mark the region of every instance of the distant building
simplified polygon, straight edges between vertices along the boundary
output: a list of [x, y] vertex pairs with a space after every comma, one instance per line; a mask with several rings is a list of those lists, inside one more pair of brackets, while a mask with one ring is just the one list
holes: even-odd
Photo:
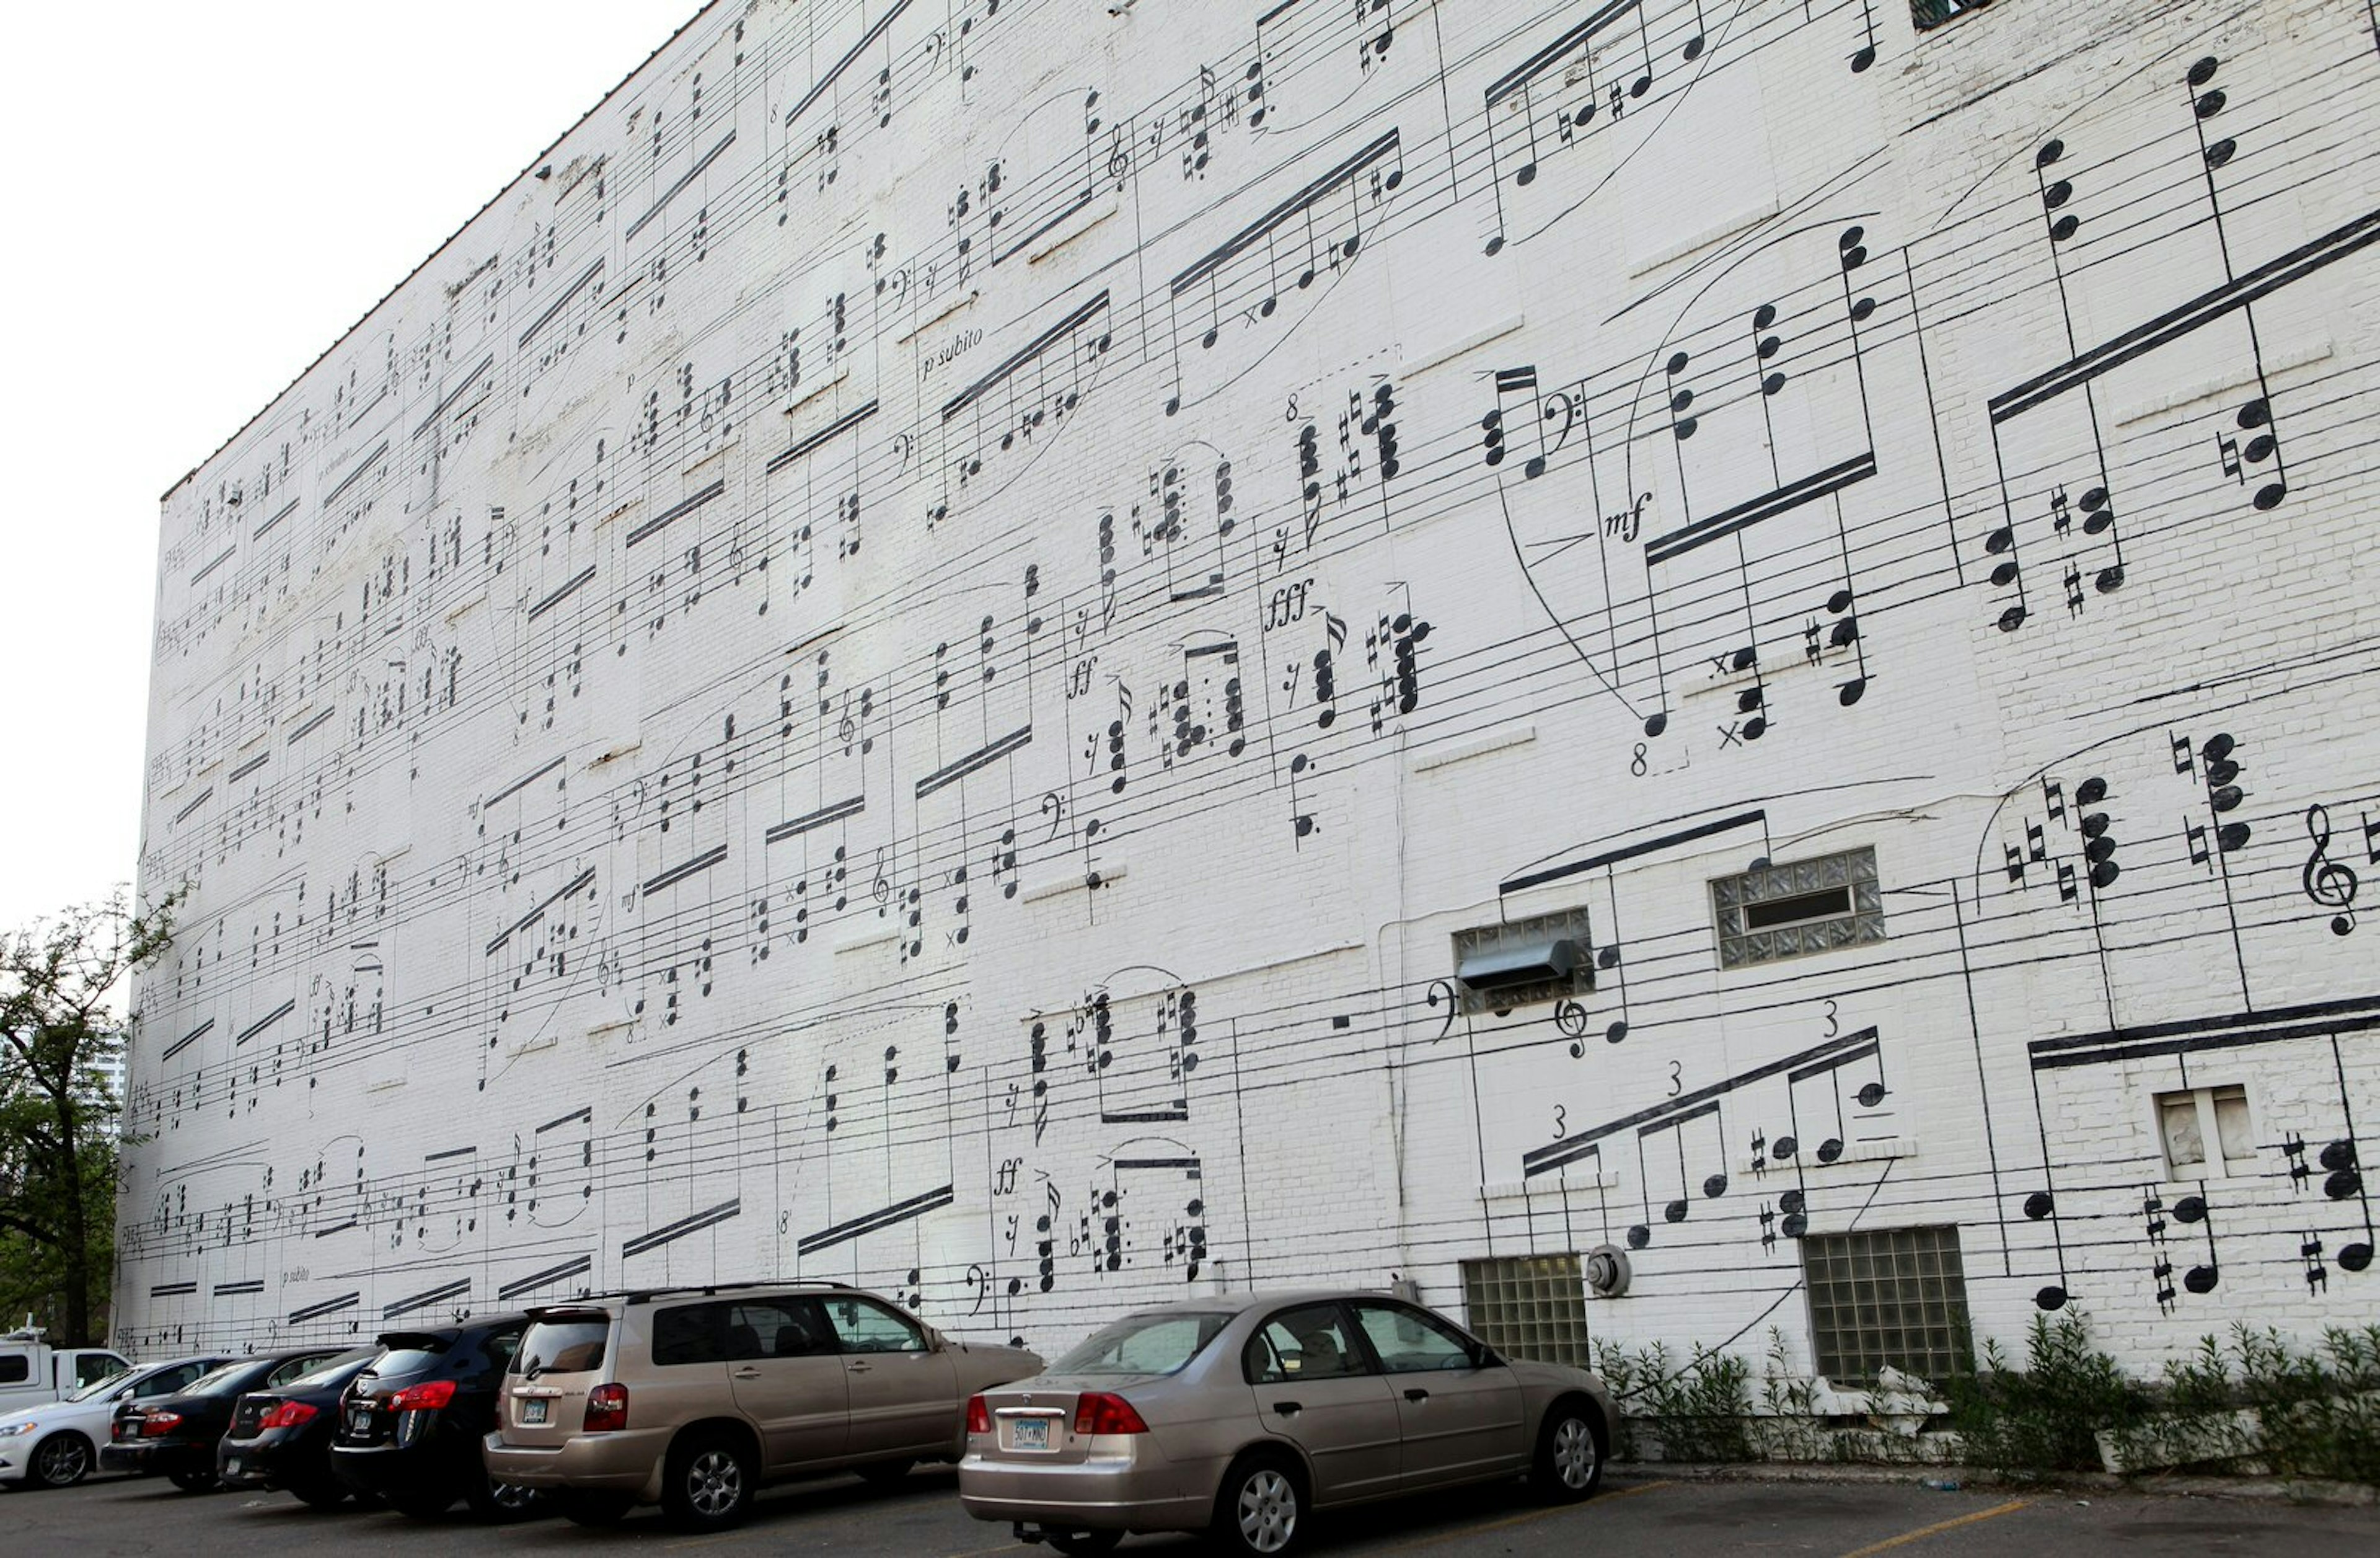
[[1220, 1285], [1402, 1281], [1518, 1351], [1576, 1357], [1588, 1338], [1767, 1349], [1837, 1380], [1949, 1371], [2074, 1308], [2140, 1366], [2240, 1319], [2303, 1331], [2370, 1318], [2380, 1291], [2362, 1136], [2380, 1116], [2380, 999], [2367, 890], [2380, 859], [2373, 393], [2380, 382], [2380, 188], [2359, 147], [2380, 118], [2380, 52], [2362, 0], [2204, 6], [1536, 0], [1124, 7], [870, 1], [710, 6], [542, 155], [164, 501], [142, 885], [191, 887], [171, 959], [141, 981], [121, 1243], [128, 1339], [285, 1340], [636, 1284], [796, 1272], [875, 1285], [958, 1333], [1059, 1345], [1131, 1304]]

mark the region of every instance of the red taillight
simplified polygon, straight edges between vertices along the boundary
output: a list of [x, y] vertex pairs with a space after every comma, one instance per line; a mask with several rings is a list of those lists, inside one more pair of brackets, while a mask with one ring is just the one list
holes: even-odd
[[1112, 1393], [1086, 1393], [1079, 1397], [1072, 1431], [1077, 1436], [1145, 1433], [1148, 1431], [1147, 1424], [1128, 1401]]
[[295, 1428], [309, 1422], [319, 1415], [318, 1409], [310, 1405], [296, 1401], [285, 1401], [277, 1405], [260, 1420], [259, 1427], [265, 1430]]
[[991, 1422], [987, 1402], [983, 1395], [977, 1394], [970, 1397], [965, 1406], [965, 1430], [970, 1434], [987, 1434], [991, 1432]]
[[391, 1409], [400, 1413], [413, 1411], [443, 1409], [451, 1403], [455, 1392], [455, 1382], [448, 1379], [430, 1382], [399, 1391], [390, 1402]]
[[163, 1437], [182, 1421], [181, 1415], [169, 1411], [152, 1409], [140, 1420], [139, 1434], [144, 1437]]
[[596, 1385], [588, 1394], [582, 1430], [589, 1432], [623, 1430], [627, 1427], [628, 1390], [619, 1382]]

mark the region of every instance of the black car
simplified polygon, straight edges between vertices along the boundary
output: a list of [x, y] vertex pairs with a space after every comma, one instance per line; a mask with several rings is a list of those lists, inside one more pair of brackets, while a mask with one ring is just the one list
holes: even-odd
[[531, 1490], [490, 1482], [481, 1459], [481, 1438], [494, 1427], [501, 1382], [528, 1322], [527, 1315], [514, 1312], [431, 1330], [385, 1333], [377, 1339], [385, 1351], [352, 1381], [341, 1396], [330, 1458], [334, 1473], [350, 1491], [376, 1495], [407, 1515], [423, 1518], [440, 1514], [461, 1497], [482, 1518], [508, 1518], [541, 1510], [542, 1499]]
[[216, 1474], [229, 1488], [286, 1490], [310, 1505], [327, 1508], [346, 1499], [350, 1490], [333, 1474], [329, 1453], [345, 1388], [381, 1354], [377, 1346], [368, 1346], [340, 1355], [318, 1369], [267, 1390], [239, 1396], [230, 1427], [217, 1447]]
[[248, 1391], [294, 1380], [338, 1356], [341, 1349], [321, 1346], [261, 1354], [229, 1362], [200, 1377], [179, 1394], [128, 1403], [117, 1409], [111, 1423], [111, 1441], [99, 1454], [102, 1470], [165, 1476], [185, 1491], [203, 1491], [216, 1484], [216, 1444], [230, 1425], [238, 1398]]

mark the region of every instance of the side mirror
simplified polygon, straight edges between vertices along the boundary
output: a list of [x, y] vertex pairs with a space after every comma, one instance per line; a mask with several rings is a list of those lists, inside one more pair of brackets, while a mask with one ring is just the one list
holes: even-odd
[[112, 1399], [117, 1402], [126, 1402], [133, 1398], [133, 1387], [127, 1385], [115, 1394]]

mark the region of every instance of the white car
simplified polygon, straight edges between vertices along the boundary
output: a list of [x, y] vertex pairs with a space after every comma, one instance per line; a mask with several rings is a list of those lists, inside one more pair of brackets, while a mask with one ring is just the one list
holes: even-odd
[[18, 1483], [30, 1487], [67, 1487], [78, 1482], [96, 1466], [96, 1446], [108, 1441], [112, 1415], [123, 1402], [175, 1394], [226, 1359], [219, 1355], [209, 1355], [135, 1367], [88, 1385], [59, 1401], [15, 1411], [0, 1418], [0, 1483]]

